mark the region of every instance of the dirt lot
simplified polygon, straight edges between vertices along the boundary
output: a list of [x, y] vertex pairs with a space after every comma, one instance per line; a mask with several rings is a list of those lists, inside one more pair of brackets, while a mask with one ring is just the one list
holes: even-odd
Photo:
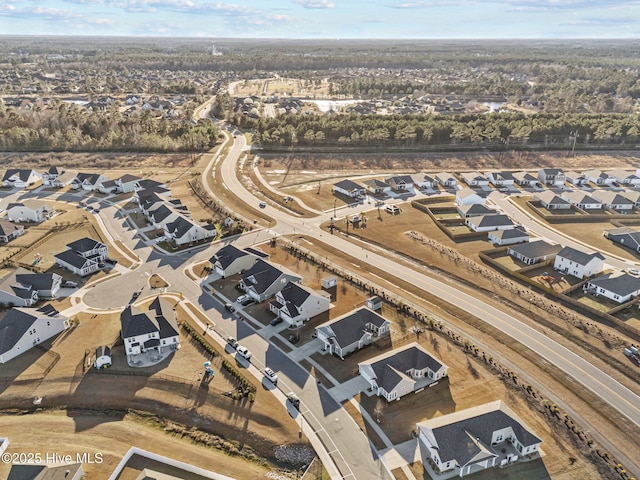
[[279, 78], [275, 79], [245, 80], [234, 85], [233, 96], [255, 96], [275, 95], [282, 96], [329, 98], [329, 82], [323, 81], [318, 85], [307, 85], [298, 79]]

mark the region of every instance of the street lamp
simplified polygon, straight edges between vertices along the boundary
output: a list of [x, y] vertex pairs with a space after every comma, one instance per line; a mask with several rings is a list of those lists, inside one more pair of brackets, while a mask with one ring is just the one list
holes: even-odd
[[338, 198], [334, 199], [334, 214], [333, 216], [335, 219], [336, 215], [336, 205], [337, 199]]

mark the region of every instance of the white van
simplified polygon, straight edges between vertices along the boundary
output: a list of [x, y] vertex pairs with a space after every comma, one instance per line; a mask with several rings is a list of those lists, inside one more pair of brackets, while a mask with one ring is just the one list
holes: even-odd
[[400, 213], [400, 210], [398, 206], [396, 205], [386, 205], [385, 207], [385, 211], [391, 214], [395, 215]]

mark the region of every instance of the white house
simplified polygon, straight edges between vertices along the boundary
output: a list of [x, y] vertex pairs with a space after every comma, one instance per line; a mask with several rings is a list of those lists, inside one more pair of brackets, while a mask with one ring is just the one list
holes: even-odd
[[551, 244], [543, 240], [537, 240], [535, 241], [521, 244], [510, 247], [507, 249], [507, 253], [526, 264], [530, 265], [551, 259], [563, 248], [559, 245]]
[[514, 186], [515, 178], [512, 172], [504, 171], [492, 171], [487, 174], [488, 180], [496, 187], [505, 187]]
[[71, 182], [71, 188], [76, 189], [82, 189], [88, 191], [97, 191], [101, 185], [105, 182], [110, 181], [110, 179], [103, 175], [95, 173], [81, 173], [83, 172], [77, 174], [75, 178]]
[[483, 215], [494, 215], [499, 213], [498, 211], [493, 209], [489, 208], [482, 204], [464, 204], [457, 207], [457, 211], [461, 218], [466, 218], [474, 216]]
[[619, 211], [628, 211], [633, 210], [634, 202], [623, 195], [614, 191], [608, 190], [599, 190], [592, 193], [593, 197], [602, 202], [603, 207]]
[[383, 181], [376, 179], [371, 179], [363, 182], [364, 185], [367, 191], [372, 194], [376, 194], [387, 193], [391, 191], [391, 185]]
[[353, 198], [357, 198], [364, 197], [366, 190], [364, 187], [349, 179], [345, 179], [338, 182], [333, 185], [333, 191]]
[[489, 179], [480, 173], [481, 172], [474, 171], [472, 172], [464, 172], [460, 174], [460, 175], [465, 183], [470, 186], [489, 186]]
[[26, 222], [39, 223], [49, 218], [53, 211], [53, 207], [40, 201], [29, 199], [19, 203], [10, 203], [7, 207], [7, 217], [9, 221], [22, 223]]
[[315, 292], [295, 282], [290, 281], [276, 294], [274, 300], [270, 302], [269, 310], [279, 318], [281, 318], [291, 327], [299, 327], [312, 318], [330, 309], [330, 301], [328, 295]]
[[174, 242], [177, 246], [186, 245], [195, 242], [207, 239], [214, 239], [217, 235], [216, 225], [209, 225], [201, 226], [196, 224], [191, 220], [183, 216], [179, 216], [175, 220], [164, 225], [164, 234], [166, 238]]
[[32, 169], [8, 169], [5, 173], [2, 182], [2, 186], [16, 188], [25, 188], [34, 184], [42, 179], [42, 175], [34, 170]]
[[414, 184], [420, 188], [434, 188], [438, 186], [438, 181], [433, 177], [429, 175], [425, 174], [416, 174], [412, 176]]
[[539, 193], [534, 194], [534, 199], [540, 202], [541, 205], [548, 210], [567, 210], [571, 208], [571, 205], [568, 201], [554, 193], [554, 192], [550, 190], [546, 190]]
[[128, 193], [136, 191], [138, 187], [141, 178], [137, 176], [129, 174], [125, 174], [114, 181], [116, 185], [118, 193]]
[[109, 346], [101, 346], [96, 349], [96, 355], [95, 353], [96, 358], [94, 362], [94, 367], [98, 369], [111, 367], [112, 363], [111, 350]]
[[606, 238], [625, 247], [637, 252], [640, 252], [640, 231], [634, 229], [630, 227], [619, 227], [606, 230], [602, 233]]
[[516, 225], [507, 215], [501, 214], [494, 214], [490, 215], [484, 215], [469, 217], [465, 219], [465, 224], [472, 230], [476, 232], [488, 232], [496, 230], [502, 230], [513, 229]]
[[512, 229], [492, 231], [488, 233], [488, 241], [498, 246], [509, 245], [528, 242], [530, 238], [524, 227], [518, 226]]
[[100, 270], [100, 265], [108, 255], [108, 247], [104, 243], [85, 237], [66, 245], [68, 249], [54, 256], [55, 263], [67, 269], [80, 276], [85, 276]]
[[183, 211], [174, 209], [168, 202], [155, 203], [153, 206], [146, 211], [146, 215], [149, 222], [155, 229], [160, 229], [164, 230], [165, 225], [174, 222], [179, 217], [183, 215]]
[[361, 307], [315, 328], [317, 336], [324, 344], [323, 349], [343, 359], [347, 355], [379, 340], [383, 337], [389, 335], [390, 329], [390, 322], [380, 315], [366, 307]]
[[242, 250], [231, 244], [228, 244], [218, 250], [209, 260], [214, 271], [223, 278], [249, 270], [255, 263], [259, 257], [245, 250]]
[[623, 170], [612, 170], [607, 172], [610, 176], [614, 176], [620, 184], [627, 186], [636, 186], [640, 185], [640, 175], [636, 172], [634, 173]]
[[592, 169], [584, 172], [584, 174], [588, 181], [593, 183], [599, 186], [609, 186], [618, 180], [616, 177], [600, 170], [596, 169]]
[[604, 261], [605, 257], [599, 253], [593, 253], [589, 254], [567, 246], [562, 249], [556, 255], [554, 263], [554, 269], [581, 279], [601, 273], [604, 267]]
[[602, 295], [618, 303], [624, 303], [632, 299], [631, 298], [640, 294], [640, 277], [634, 276], [624, 272], [616, 272], [601, 276], [588, 281], [583, 287], [584, 293], [592, 294], [597, 296]]
[[389, 184], [393, 190], [398, 191], [408, 191], [412, 190], [414, 185], [413, 178], [409, 175], [400, 175], [396, 176], [393, 176], [385, 179], [385, 183]]
[[456, 192], [456, 203], [459, 205], [466, 205], [477, 204], [484, 205], [486, 202], [486, 196], [482, 195], [477, 191], [469, 188], [462, 188]]
[[17, 307], [10, 309], [4, 317], [0, 319], [0, 363], [5, 363], [35, 346], [55, 336], [70, 326], [68, 318], [61, 316], [50, 304], [37, 309]]
[[568, 201], [572, 205], [574, 205], [579, 208], [585, 210], [602, 209], [602, 202], [585, 193], [581, 191], [571, 191], [569, 192], [563, 192], [561, 196], [564, 200]]
[[177, 350], [180, 343], [178, 327], [173, 309], [170, 303], [161, 297], [156, 297], [147, 310], [141, 311], [134, 306], [128, 305], [121, 314], [121, 332], [127, 357], [151, 351], [156, 351], [160, 354], [164, 352]]
[[519, 186], [526, 187], [537, 187], [540, 183], [537, 177], [533, 174], [529, 172], [523, 172], [516, 172], [513, 174], [515, 181]]
[[564, 185], [566, 180], [566, 176], [561, 168], [543, 168], [538, 171], [538, 179], [541, 184], [546, 185], [560, 186]]
[[489, 468], [506, 466], [525, 457], [538, 454], [542, 441], [501, 401], [493, 402], [433, 418], [417, 424], [418, 440], [424, 467], [432, 478], [450, 478], [454, 476], [463, 477]]
[[358, 363], [359, 373], [370, 385], [373, 392], [389, 401], [396, 400], [409, 393], [416, 392], [439, 381], [447, 376], [448, 367], [442, 363], [418, 344], [414, 342], [403, 347], [382, 354], [364, 362]]
[[0, 243], [7, 243], [21, 235], [24, 234], [24, 226], [15, 224], [3, 219], [0, 219]]
[[239, 283], [239, 288], [247, 293], [253, 299], [257, 302], [261, 302], [272, 297], [285, 286], [288, 282], [302, 282], [302, 277], [278, 268], [272, 264], [262, 259], [258, 259], [251, 268], [244, 272]]
[[438, 184], [444, 187], [453, 187], [457, 185], [457, 180], [452, 174], [445, 172], [440, 172], [435, 175], [435, 179], [437, 180]]
[[47, 298], [48, 299], [55, 298], [61, 287], [62, 277], [55, 273], [35, 273], [18, 266], [0, 281], [0, 304], [4, 305], [25, 306], [31, 306], [41, 299]]
[[580, 186], [585, 185], [589, 183], [589, 181], [585, 174], [580, 174], [574, 171], [565, 172], [566, 180], [570, 183], [575, 186]]

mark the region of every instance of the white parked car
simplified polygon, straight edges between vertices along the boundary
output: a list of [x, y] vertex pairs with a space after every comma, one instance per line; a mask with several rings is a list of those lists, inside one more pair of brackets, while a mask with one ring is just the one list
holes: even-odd
[[244, 305], [244, 302], [250, 300], [251, 300], [251, 298], [249, 294], [242, 294], [244, 295], [240, 295], [237, 299], [236, 302]]
[[640, 275], [640, 270], [635, 268], [630, 268], [626, 271], [630, 274], [633, 275]]
[[266, 367], [263, 372], [266, 378], [270, 380], [273, 384], [277, 384], [278, 378], [277, 374], [270, 368]]
[[251, 358], [252, 354], [247, 348], [243, 346], [239, 346], [236, 350], [239, 355], [247, 360], [248, 360]]

